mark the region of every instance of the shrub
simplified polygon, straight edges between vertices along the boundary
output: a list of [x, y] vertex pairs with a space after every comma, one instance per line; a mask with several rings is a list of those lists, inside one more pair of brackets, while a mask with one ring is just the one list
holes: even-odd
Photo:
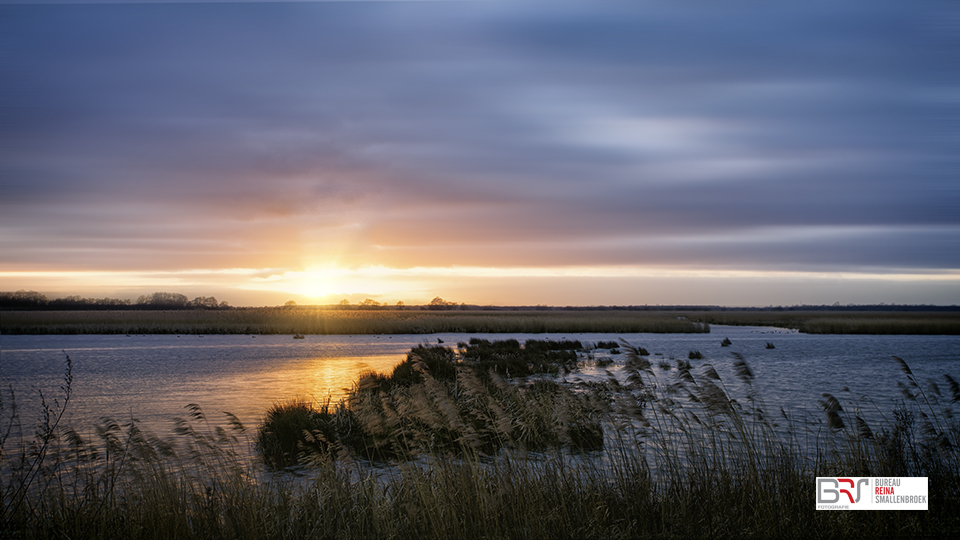
[[304, 399], [296, 399], [289, 401], [275, 404], [267, 412], [263, 422], [258, 430], [255, 443], [256, 449], [269, 468], [280, 469], [298, 464], [302, 453], [309, 450], [315, 453], [327, 454], [337, 438], [328, 405], [320, 411]]

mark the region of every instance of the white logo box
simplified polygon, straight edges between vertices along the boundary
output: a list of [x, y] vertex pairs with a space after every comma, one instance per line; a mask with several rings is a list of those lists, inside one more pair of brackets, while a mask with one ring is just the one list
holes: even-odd
[[928, 510], [928, 477], [816, 477], [816, 510]]

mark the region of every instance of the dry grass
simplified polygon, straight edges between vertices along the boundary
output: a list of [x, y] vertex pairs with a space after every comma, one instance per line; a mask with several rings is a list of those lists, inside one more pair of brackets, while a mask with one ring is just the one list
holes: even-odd
[[307, 307], [292, 308], [241, 308], [225, 310], [133, 311], [4, 311], [0, 323], [0, 332], [7, 334], [379, 334], [588, 332], [617, 333], [684, 333], [709, 332], [709, 324], [788, 327], [810, 334], [891, 334], [960, 335], [960, 312], [836, 312], [814, 311], [707, 311], [669, 312], [620, 310], [519, 311], [501, 310], [482, 311], [362, 310], [338, 310]]
[[241, 308], [229, 310], [137, 311], [4, 311], [0, 323], [0, 332], [7, 334], [417, 334], [440, 333], [546, 333], [550, 332], [675, 333], [710, 332], [707, 325], [680, 319], [669, 313], [631, 311], [427, 311], [413, 310], [391, 311], [303, 308]]
[[723, 311], [689, 312], [684, 313], [689, 319], [709, 324], [756, 326], [768, 326], [794, 329], [811, 334], [904, 334], [927, 335], [960, 335], [960, 312], [906, 312], [892, 311], [876, 312], [872, 311], [854, 312], [796, 311], [743, 311], [729, 310]]

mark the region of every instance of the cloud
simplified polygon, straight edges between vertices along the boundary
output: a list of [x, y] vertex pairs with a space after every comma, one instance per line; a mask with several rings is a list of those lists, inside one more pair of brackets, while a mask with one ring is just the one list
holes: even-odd
[[4, 149], [0, 190], [0, 240], [5, 268], [157, 268], [303, 267], [319, 261], [400, 266], [460, 264], [505, 267], [590, 264], [759, 269], [955, 269], [960, 233], [958, 159], [942, 120], [957, 115], [956, 86], [948, 77], [957, 44], [940, 20], [946, 7], [935, 3], [906, 6], [892, 2], [805, 3], [801, 5], [603, 3], [371, 3], [0, 6], [0, 67], [4, 81], [0, 133]]

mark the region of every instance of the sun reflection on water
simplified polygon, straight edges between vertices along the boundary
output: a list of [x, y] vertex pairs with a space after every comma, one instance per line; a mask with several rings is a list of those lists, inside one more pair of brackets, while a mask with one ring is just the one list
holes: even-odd
[[322, 403], [328, 399], [333, 403], [345, 398], [361, 375], [368, 372], [390, 373], [394, 367], [404, 359], [405, 355], [380, 355], [374, 356], [323, 358], [311, 359], [312, 371], [307, 381], [310, 390], [304, 394], [317, 402]]

